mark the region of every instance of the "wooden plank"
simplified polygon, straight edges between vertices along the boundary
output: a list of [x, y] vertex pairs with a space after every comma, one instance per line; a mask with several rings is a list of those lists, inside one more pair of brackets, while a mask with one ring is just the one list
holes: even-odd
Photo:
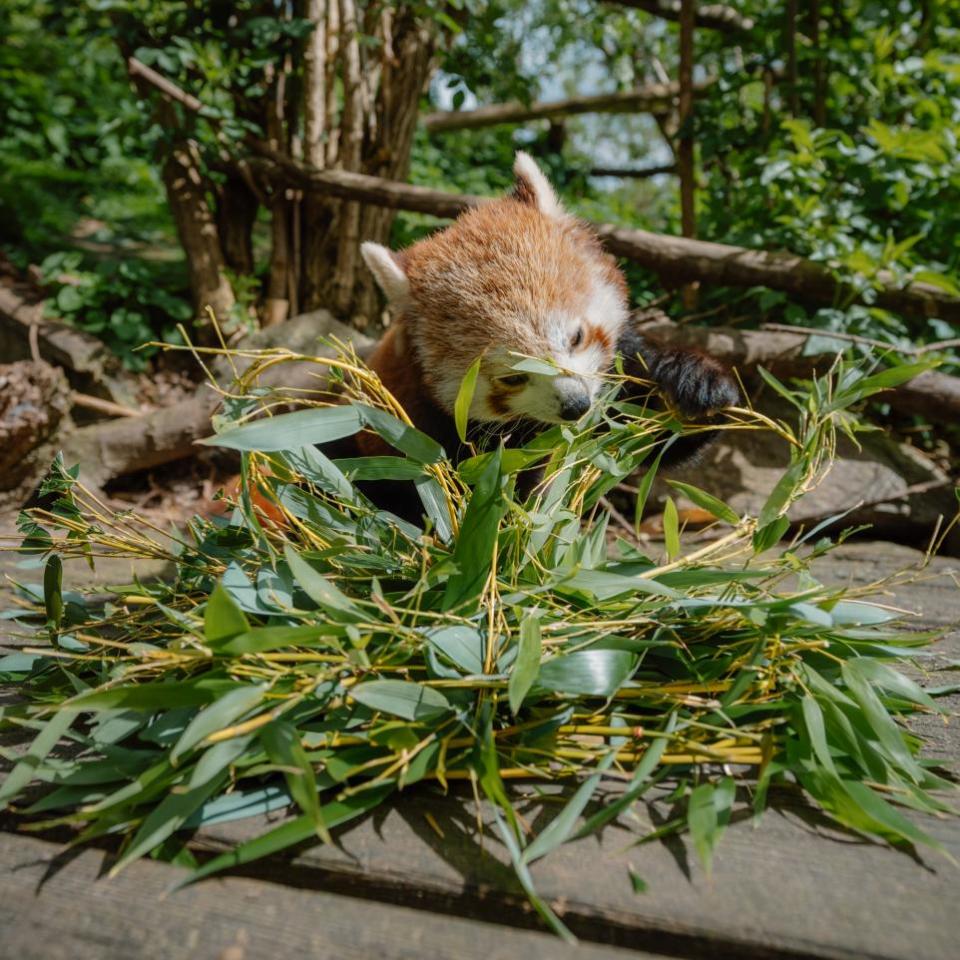
[[[687, 839], [630, 848], [639, 834], [666, 819], [669, 810], [663, 803], [636, 809], [639, 831], [626, 822], [557, 850], [532, 869], [537, 888], [580, 937], [682, 955], [733, 958], [780, 957], [879, 958], [945, 960], [956, 957], [960, 931], [956, 901], [957, 869], [936, 855], [897, 852], [835, 831], [812, 811], [785, 800], [755, 825], [747, 819], [732, 825], [721, 841], [711, 878], [705, 876]], [[349, 889], [399, 902], [425, 898], [451, 912], [523, 923], [523, 900], [486, 809], [482, 810], [484, 837], [479, 837], [473, 804], [462, 792], [448, 797], [429, 787], [404, 794], [387, 809], [338, 834], [336, 847], [313, 846], [291, 860], [249, 867], [256, 875], [329, 889]], [[924, 822], [924, 826], [960, 859], [960, 831], [955, 823]], [[237, 840], [251, 832], [247, 821], [208, 830], [206, 840]], [[628, 864], [650, 884], [647, 894], [634, 894], [628, 876]], [[423, 817], [427, 809], [443, 833], [442, 840]], [[527, 820], [536, 820], [537, 810], [521, 807]]]
[[[734, 958], [805, 957], [943, 960], [956, 956], [960, 932], [960, 911], [955, 910], [957, 874], [944, 858], [924, 852], [912, 856], [838, 833], [794, 799], [785, 799], [756, 826], [746, 820], [731, 825], [720, 845], [712, 877], [705, 877], [686, 840], [629, 847], [643, 827], [662, 822], [669, 812], [663, 802], [635, 809], [635, 818], [608, 828], [603, 834], [566, 846], [533, 867], [538, 888], [584, 940], [678, 955]], [[245, 868], [247, 874], [299, 889], [331, 891], [405, 907], [424, 904], [457, 918], [524, 927], [534, 923], [485, 808], [479, 812], [484, 829], [478, 832], [476, 810], [465, 791], [445, 796], [435, 786], [414, 788], [369, 819], [338, 833], [336, 847], [317, 846]], [[887, 544], [848, 544], [818, 568], [822, 578], [839, 582], [870, 583], [918, 560], [919, 553]], [[892, 599], [923, 610], [917, 626], [954, 623], [960, 616], [956, 560], [935, 560], [930, 571], [938, 575], [897, 592]], [[208, 849], [218, 849], [263, 830], [262, 819], [212, 827], [198, 841]], [[919, 718], [924, 733], [940, 737], [933, 747], [944, 756], [960, 756], [956, 721], [946, 726], [939, 718]], [[960, 823], [926, 819], [924, 826], [960, 860]], [[942, 642], [934, 665], [941, 668], [960, 655], [960, 630]], [[634, 894], [627, 876], [629, 864], [650, 884], [647, 894]], [[955, 681], [956, 673], [933, 674], [932, 683]], [[531, 804], [523, 815], [536, 824], [539, 810]], [[428, 809], [444, 836], [439, 836], [423, 815]]]
[[[664, 821], [670, 813], [662, 802], [635, 811], [639, 823], [626, 820], [596, 836], [565, 846], [534, 866], [538, 889], [581, 937], [680, 954], [736, 958], [793, 956], [946, 960], [955, 957], [960, 939], [960, 912], [956, 911], [957, 870], [938, 854], [899, 852], [843, 834], [792, 798], [785, 798], [757, 824], [747, 819], [731, 825], [721, 842], [711, 878], [705, 876], [687, 839], [630, 848], [638, 832]], [[289, 862], [251, 867], [259, 873], [296, 875], [297, 883], [371, 890], [400, 902], [411, 896], [442, 902], [452, 911], [521, 922], [523, 900], [486, 810], [480, 809], [484, 838], [477, 833], [477, 812], [466, 792], [444, 797], [438, 787], [422, 787], [399, 797], [387, 810], [340, 833], [336, 847], [312, 846]], [[960, 594], [954, 578], [960, 568], [957, 560], [935, 559], [922, 582], [894, 592], [891, 601], [921, 611], [916, 627], [941, 626], [960, 621]], [[887, 544], [861, 543], [841, 547], [819, 571], [824, 580], [867, 584], [919, 561], [919, 552]], [[931, 753], [947, 758], [960, 756], [958, 724], [923, 716], [914, 724], [933, 740]], [[923, 826], [960, 859], [960, 823], [923, 818]], [[240, 822], [210, 829], [203, 838], [214, 848], [249, 835], [255, 822]], [[960, 654], [960, 629], [939, 642], [941, 667]], [[648, 893], [634, 895], [627, 874], [628, 864], [650, 883]], [[931, 673], [925, 681], [934, 685], [955, 680], [957, 675]], [[444, 834], [441, 840], [423, 817], [428, 809]], [[956, 712], [960, 697], [944, 701]], [[536, 807], [524, 813], [536, 823]]]
[[[100, 876], [105, 856], [91, 849], [56, 861], [59, 846], [24, 836], [0, 833], [0, 956], [20, 960], [161, 960], [280, 960], [285, 957], [308, 957], [395, 960], [421, 960], [425, 957], [464, 960], [549, 960], [556, 957], [572, 960], [615, 960], [629, 955], [614, 948], [590, 944], [568, 947], [550, 934], [508, 928], [433, 914], [425, 910], [357, 900], [348, 896], [279, 886], [244, 878], [229, 878], [166, 894], [179, 872], [167, 865], [149, 861], [137, 863], [115, 880]], [[653, 954], [632, 954], [636, 957], [657, 960]]]

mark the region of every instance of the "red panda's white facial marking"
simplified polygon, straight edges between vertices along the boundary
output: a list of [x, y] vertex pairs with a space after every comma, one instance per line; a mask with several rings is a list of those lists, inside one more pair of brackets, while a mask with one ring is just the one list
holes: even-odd
[[[376, 244], [363, 244], [362, 253], [409, 334], [424, 375], [425, 386], [437, 404], [451, 414], [464, 375], [478, 355], [483, 358], [469, 417], [476, 421], [506, 421], [522, 417], [547, 422], [576, 419], [591, 406], [612, 363], [616, 343], [627, 317], [626, 284], [614, 261], [584, 225], [564, 212], [544, 175], [528, 156], [517, 154], [515, 197], [487, 203], [462, 215], [454, 224], [396, 255]], [[546, 360], [559, 369], [555, 376], [513, 370], [519, 355]]]

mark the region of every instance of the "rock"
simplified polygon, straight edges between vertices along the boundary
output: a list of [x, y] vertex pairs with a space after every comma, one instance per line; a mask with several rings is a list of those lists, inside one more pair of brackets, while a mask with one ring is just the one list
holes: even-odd
[[[897, 441], [881, 431], [858, 433], [859, 448], [845, 436], [838, 437], [837, 458], [822, 481], [793, 505], [787, 515], [796, 524], [809, 526], [850, 510], [837, 524], [846, 527], [870, 524], [870, 535], [926, 547], [941, 516], [945, 524], [956, 514], [958, 506], [948, 475], [920, 451]], [[729, 504], [739, 514], [757, 515], [769, 494], [790, 463], [786, 443], [767, 430], [734, 430], [725, 432], [696, 462], [671, 469], [669, 477], [694, 484]], [[665, 483], [666, 472], [657, 479], [651, 492], [651, 501], [661, 503], [669, 493], [681, 508], [689, 504]], [[960, 536], [955, 531], [945, 545], [947, 552], [960, 556]], [[772, 417], [790, 420], [790, 413], [769, 404], [762, 411]]]

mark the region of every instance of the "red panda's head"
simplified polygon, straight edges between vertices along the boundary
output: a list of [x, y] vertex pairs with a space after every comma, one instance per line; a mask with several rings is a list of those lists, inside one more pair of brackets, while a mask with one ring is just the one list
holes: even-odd
[[[472, 208], [447, 228], [396, 254], [375, 243], [363, 243], [361, 253], [386, 295], [422, 367], [427, 388], [441, 407], [452, 414], [462, 379], [477, 356], [482, 360], [469, 418], [475, 421], [503, 421], [524, 417], [544, 422], [577, 419], [592, 403], [610, 366], [627, 313], [626, 283], [613, 258], [604, 252], [594, 234], [582, 223], [564, 211], [547, 179], [529, 155], [519, 152], [514, 167], [516, 182], [512, 196]], [[532, 372], [514, 370], [514, 365], [526, 356], [550, 362], [554, 369]]]

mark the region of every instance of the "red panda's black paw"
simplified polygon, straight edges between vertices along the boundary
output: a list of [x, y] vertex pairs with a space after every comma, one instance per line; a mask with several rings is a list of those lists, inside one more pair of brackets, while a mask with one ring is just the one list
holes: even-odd
[[695, 356], [681, 365], [673, 382], [661, 384], [682, 414], [688, 417], [711, 416], [728, 407], [737, 405], [741, 398], [737, 383], [726, 370], [709, 362], [704, 363]]
[[714, 414], [727, 407], [739, 404], [741, 397], [738, 385], [726, 368], [710, 358], [694, 352], [683, 350], [665, 351], [658, 356], [651, 371], [656, 382], [683, 415], [692, 418]]

